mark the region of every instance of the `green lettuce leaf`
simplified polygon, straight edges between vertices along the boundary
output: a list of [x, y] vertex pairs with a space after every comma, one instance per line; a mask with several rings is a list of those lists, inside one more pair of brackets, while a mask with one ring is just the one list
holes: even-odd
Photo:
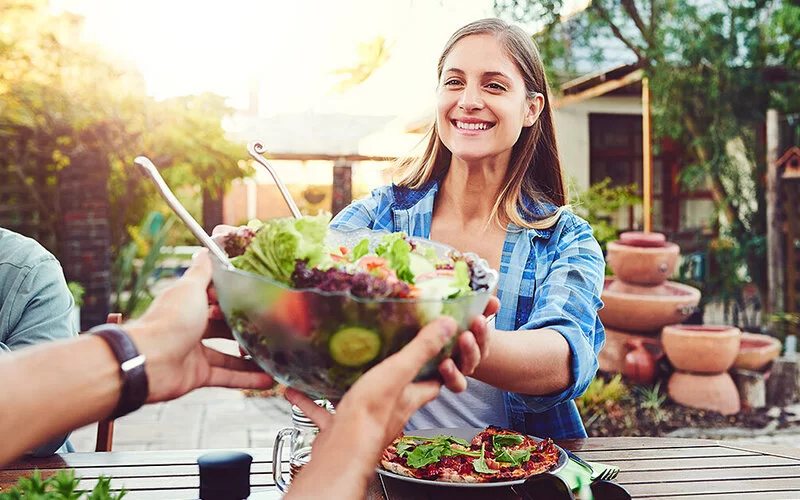
[[404, 239], [405, 233], [400, 232], [386, 235], [382, 238], [381, 244], [376, 249], [376, 254], [381, 257], [387, 260], [390, 269], [395, 271], [399, 279], [408, 283], [414, 283], [414, 275], [410, 267], [410, 261], [411, 245]]
[[471, 293], [469, 268], [466, 262], [460, 260], [455, 262], [454, 267], [454, 275], [453, 286], [459, 289], [447, 298], [452, 299]]
[[297, 260], [305, 260], [310, 267], [329, 267], [332, 262], [324, 241], [327, 236], [330, 214], [323, 213], [317, 216], [305, 216], [298, 219], [290, 218], [278, 219], [267, 221], [256, 234], [244, 254], [231, 260], [234, 266], [242, 270], [267, 277], [289, 285]]
[[354, 262], [361, 258], [369, 253], [369, 240], [365, 238], [358, 243], [352, 250], [352, 261]]

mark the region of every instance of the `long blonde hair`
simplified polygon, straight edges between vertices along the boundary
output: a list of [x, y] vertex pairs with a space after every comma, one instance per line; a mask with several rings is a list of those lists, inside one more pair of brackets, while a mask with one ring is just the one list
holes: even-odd
[[[549, 90], [539, 52], [532, 38], [519, 27], [510, 25], [499, 19], [489, 18], [469, 23], [455, 32], [447, 42], [438, 62], [438, 79], [441, 79], [444, 61], [456, 43], [468, 36], [486, 34], [495, 36], [515, 63], [523, 77], [528, 97], [532, 99], [539, 93], [544, 95], [544, 105], [538, 120], [530, 127], [524, 127], [519, 138], [513, 147], [505, 179], [489, 218], [500, 223], [504, 219], [523, 228], [545, 229], [554, 225], [567, 205], [566, 192], [557, 147], [549, 98]], [[449, 168], [452, 155], [442, 142], [437, 131], [438, 124], [434, 122], [421, 142], [428, 142], [422, 155], [400, 159], [396, 167], [400, 175], [398, 185], [416, 190], [432, 179], [441, 180]], [[549, 212], [542, 206], [543, 201], [558, 208], [554, 211]], [[529, 208], [528, 203], [539, 205], [539, 216]]]

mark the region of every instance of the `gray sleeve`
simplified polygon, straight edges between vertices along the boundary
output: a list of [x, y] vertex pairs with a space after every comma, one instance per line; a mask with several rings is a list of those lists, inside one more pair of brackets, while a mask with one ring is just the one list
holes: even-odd
[[0, 350], [14, 350], [49, 341], [64, 339], [77, 336], [72, 314], [74, 302], [65, 280], [61, 266], [53, 257], [43, 261], [30, 269], [22, 281], [17, 293], [12, 298], [12, 318], [18, 318], [15, 324], [9, 324], [9, 331], [4, 344], [0, 343]]

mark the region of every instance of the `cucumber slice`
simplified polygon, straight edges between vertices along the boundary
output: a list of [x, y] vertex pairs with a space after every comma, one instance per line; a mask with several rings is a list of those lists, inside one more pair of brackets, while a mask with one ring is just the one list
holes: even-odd
[[382, 342], [381, 338], [377, 332], [365, 328], [353, 326], [341, 329], [332, 335], [329, 341], [329, 350], [330, 354], [336, 363], [349, 367], [359, 367], [375, 359], [378, 355], [380, 351]]
[[423, 298], [432, 298], [445, 299], [458, 293], [461, 290], [456, 286], [455, 278], [448, 276], [438, 276], [423, 280], [422, 280], [415, 284], [415, 286], [420, 289]]
[[422, 275], [432, 273], [436, 271], [436, 266], [423, 256], [417, 253], [411, 252], [409, 256], [410, 261], [409, 264], [410, 269], [415, 278]]

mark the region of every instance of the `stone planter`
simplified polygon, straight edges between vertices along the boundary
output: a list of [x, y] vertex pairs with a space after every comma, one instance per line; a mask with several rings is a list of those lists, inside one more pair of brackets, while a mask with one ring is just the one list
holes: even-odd
[[599, 311], [600, 318], [604, 325], [612, 328], [630, 332], [647, 333], [657, 335], [664, 325], [680, 323], [693, 312], [700, 299], [700, 291], [692, 287], [674, 282], [669, 282], [653, 287], [638, 286], [625, 283], [617, 283], [614, 278], [606, 278], [602, 299], [605, 307]]
[[650, 247], [634, 246], [617, 242], [609, 242], [607, 246], [607, 254], [606, 259], [607, 263], [617, 278], [627, 283], [652, 286], [662, 284], [673, 274], [680, 257], [680, 249], [678, 245], [673, 243], [666, 243], [661, 247]]
[[673, 325], [664, 327], [661, 338], [662, 344], [667, 357], [677, 370], [696, 373], [716, 373], [725, 372], [731, 367], [739, 352], [741, 333], [738, 328], [726, 326], [718, 326]]
[[668, 392], [671, 398], [677, 403], [688, 407], [719, 412], [724, 415], [730, 415], [738, 413], [741, 408], [738, 389], [730, 375], [726, 372], [710, 375], [693, 374], [681, 372], [675, 372], [670, 378], [668, 385]]

